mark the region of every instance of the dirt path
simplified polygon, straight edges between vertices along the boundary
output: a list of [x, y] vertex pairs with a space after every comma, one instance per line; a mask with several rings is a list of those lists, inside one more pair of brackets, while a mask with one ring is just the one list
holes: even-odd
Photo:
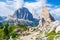
[[27, 36], [24, 36], [20, 37], [20, 40], [33, 40], [30, 38], [34, 37], [35, 39], [38, 33], [39, 35], [39, 32], [33, 32], [33, 33]]

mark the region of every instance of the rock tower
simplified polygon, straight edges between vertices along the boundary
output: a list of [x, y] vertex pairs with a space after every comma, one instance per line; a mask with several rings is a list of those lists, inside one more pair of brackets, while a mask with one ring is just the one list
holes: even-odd
[[55, 21], [55, 20], [51, 14], [49, 12], [45, 6], [42, 7], [42, 12], [41, 21], [39, 25], [42, 26], [47, 25], [51, 22]]

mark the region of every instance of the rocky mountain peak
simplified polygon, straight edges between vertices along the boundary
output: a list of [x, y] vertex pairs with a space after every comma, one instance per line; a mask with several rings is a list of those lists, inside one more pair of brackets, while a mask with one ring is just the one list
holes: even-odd
[[15, 11], [15, 13], [13, 15], [14, 18], [27, 20], [36, 22], [37, 21], [39, 20], [35, 18], [34, 19], [32, 14], [27, 8], [23, 7]]
[[50, 14], [49, 13], [45, 6], [43, 6], [42, 9], [42, 13], [46, 15], [46, 14]]
[[54, 21], [55, 21], [55, 20], [51, 14], [49, 12], [45, 6], [43, 7], [42, 8], [42, 18], [43, 18], [47, 21], [51, 21], [49, 22]]
[[55, 21], [54, 17], [51, 15], [45, 6], [43, 6], [42, 8], [42, 12], [41, 21], [40, 25], [41, 23], [41, 26], [43, 26], [50, 23], [51, 22]]
[[14, 15], [12, 16], [19, 18], [20, 19], [31, 20], [33, 19], [33, 16], [32, 15], [27, 8], [23, 7], [24, 8], [21, 8], [15, 11]]
[[[37, 25], [39, 21], [39, 20], [35, 18], [34, 19], [32, 14], [27, 8], [23, 7], [18, 9], [17, 9], [12, 16], [9, 17], [10, 21], [9, 19], [9, 23], [12, 22], [13, 21], [13, 23], [17, 23], [22, 24], [20, 23], [24, 24], [31, 23], [29, 24], [30, 26], [33, 22], [34, 25]], [[11, 21], [11, 20], [12, 20], [12, 21]]]

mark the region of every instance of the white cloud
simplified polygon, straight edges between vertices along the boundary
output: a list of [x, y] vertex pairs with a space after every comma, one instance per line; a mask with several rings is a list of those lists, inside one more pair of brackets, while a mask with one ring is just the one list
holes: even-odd
[[21, 8], [23, 6], [24, 2], [23, 0], [14, 0], [10, 1], [6, 1], [6, 2], [9, 7], [13, 7], [15, 9]]
[[29, 11], [34, 15], [32, 16], [37, 16], [34, 14], [40, 14], [36, 11], [39, 11], [41, 8], [40, 2], [35, 2], [33, 3], [25, 3], [25, 5], [24, 6], [29, 9]]
[[13, 12], [12, 10], [8, 8], [6, 3], [2, 2], [0, 2], [0, 16], [7, 16]]
[[42, 5], [46, 4], [47, 0], [37, 0], [37, 1], [42, 3]]
[[52, 8], [50, 12], [57, 15], [58, 16], [60, 16], [60, 8], [54, 8], [53, 10]]
[[[0, 10], [1, 15], [4, 15], [4, 13], [6, 17], [7, 16], [14, 13], [15, 10], [22, 7], [24, 4], [24, 7], [28, 8], [29, 10], [33, 15], [35, 17], [39, 17], [41, 13], [41, 9], [42, 5], [46, 3], [46, 0], [37, 0], [37, 2], [30, 3], [26, 2], [25, 5], [23, 0], [14, 0], [12, 1], [6, 1], [6, 4], [5, 2], [1, 3], [0, 1], [1, 8], [0, 6], [1, 9]], [[1, 6], [1, 4], [2, 4], [2, 5]], [[37, 16], [37, 15], [38, 15], [39, 16]]]
[[13, 14], [16, 9], [17, 11], [17, 9], [22, 7], [22, 4], [25, 2], [22, 0], [12, 0], [12, 1], [0, 2], [0, 16], [7, 16]]
[[[0, 3], [0, 15], [7, 16], [13, 14], [16, 9], [17, 11], [17, 9], [22, 7], [24, 4], [24, 7], [28, 8], [31, 13], [32, 13], [35, 18], [39, 18], [40, 15], [41, 17], [42, 9], [41, 11], [42, 7], [43, 6], [47, 6], [47, 8], [51, 14], [56, 14], [54, 15], [60, 16], [60, 10], [59, 6], [57, 6], [50, 4], [47, 3], [47, 0], [37, 0], [37, 2], [31, 2], [33, 3], [25, 2], [25, 4], [23, 0], [12, 0], [14, 1], [1, 2]], [[56, 7], [53, 7], [54, 6]]]
[[4, 2], [0, 2], [0, 15], [3, 15], [3, 13], [6, 14], [4, 11], [6, 11], [6, 7], [5, 9], [6, 4]]
[[50, 15], [51, 13], [53, 17], [57, 20], [59, 20], [60, 18], [60, 6], [57, 6], [50, 4], [52, 6], [47, 7], [48, 11], [49, 9]]
[[40, 18], [38, 17], [42, 15], [41, 14], [42, 10], [41, 11], [42, 6], [46, 4], [46, 0], [37, 0], [37, 2], [30, 3], [26, 2], [28, 3], [25, 3], [24, 7], [28, 8], [31, 13], [32, 13], [35, 18]]

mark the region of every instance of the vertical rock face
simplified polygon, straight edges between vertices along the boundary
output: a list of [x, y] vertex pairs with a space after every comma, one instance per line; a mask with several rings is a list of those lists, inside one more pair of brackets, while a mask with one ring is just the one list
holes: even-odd
[[33, 16], [32, 15], [27, 8], [23, 7], [23, 8], [18, 9], [14, 14], [13, 16], [18, 18], [21, 19], [29, 20], [33, 20]]
[[43, 7], [42, 10], [42, 18], [46, 19], [44, 20], [46, 21], [50, 21], [48, 22], [55, 21], [55, 19], [53, 17], [46, 8], [47, 7]]
[[32, 14], [27, 8], [23, 7], [15, 11], [14, 15], [13, 13], [13, 18], [21, 19], [28, 20], [34, 22], [38, 22], [39, 20], [35, 18], [34, 19]]
[[55, 20], [46, 8], [47, 7], [42, 7], [42, 11], [41, 22], [41, 26], [43, 26], [51, 22], [55, 21]]

